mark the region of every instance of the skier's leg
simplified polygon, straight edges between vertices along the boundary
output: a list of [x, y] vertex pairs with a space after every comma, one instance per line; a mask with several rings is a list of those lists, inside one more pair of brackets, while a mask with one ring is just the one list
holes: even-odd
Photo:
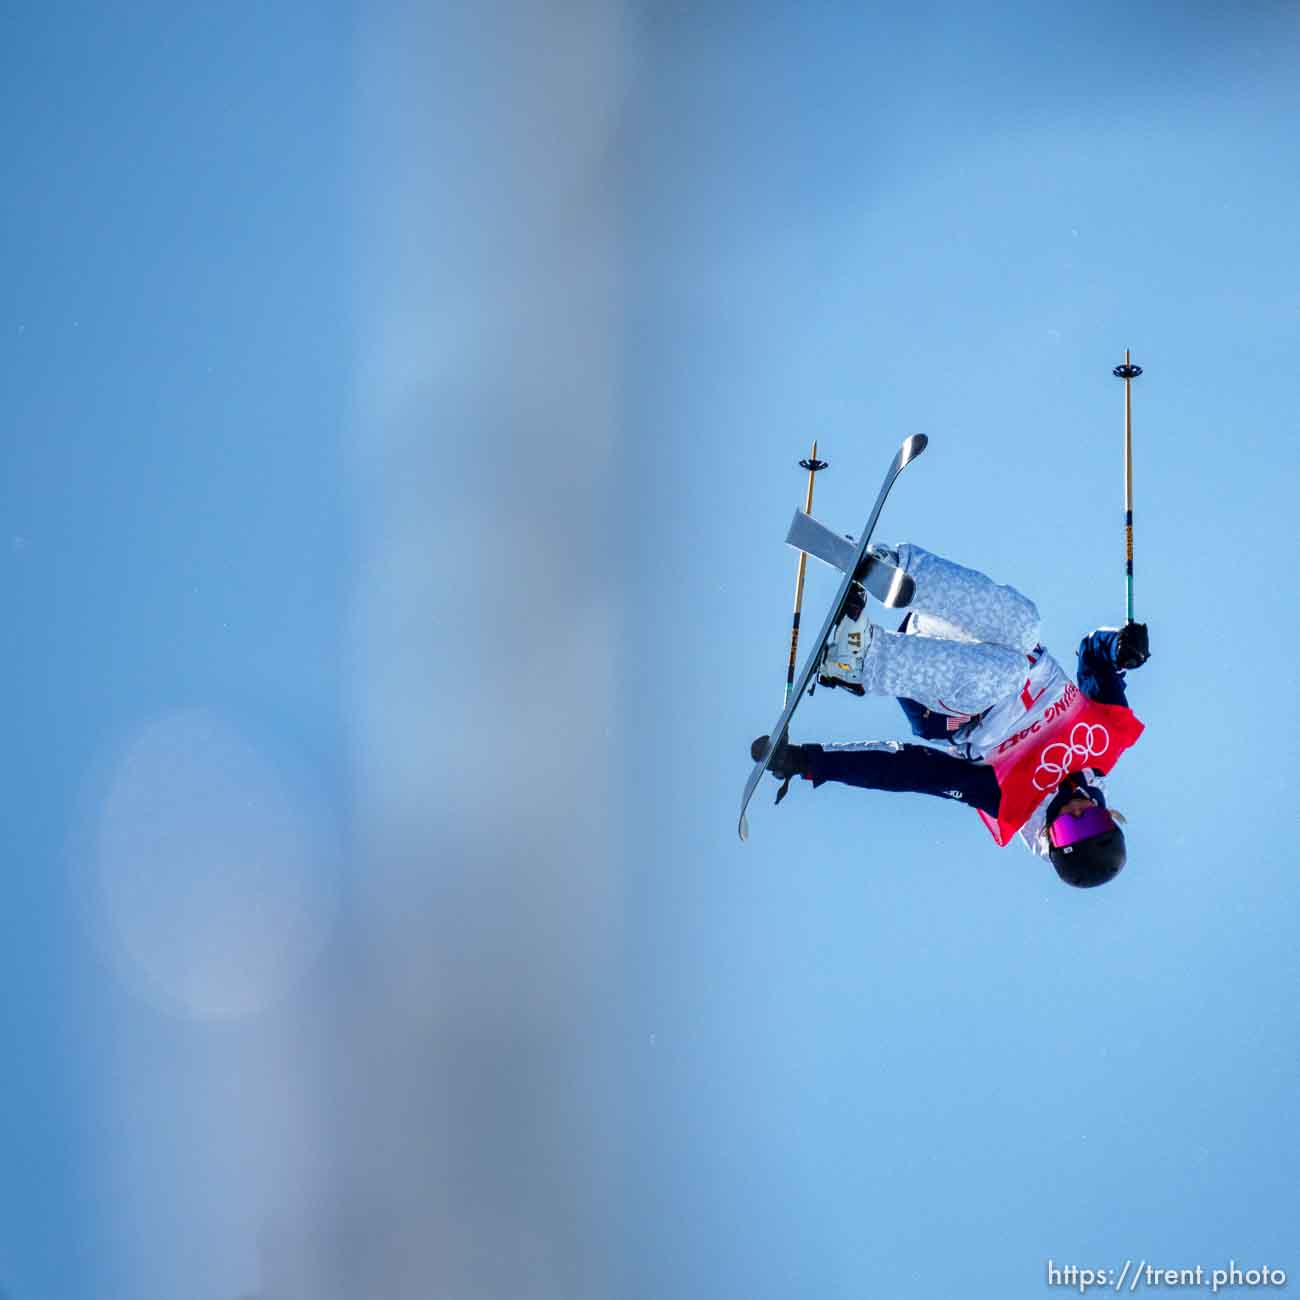
[[1028, 654], [1038, 645], [1040, 618], [1033, 602], [1010, 586], [996, 584], [982, 573], [957, 564], [908, 542], [897, 547], [899, 564], [916, 582], [908, 629], [909, 634], [968, 642], [984, 642], [1013, 648]]
[[1009, 646], [964, 641], [911, 633], [898, 633], [871, 626], [859, 660], [853, 663], [851, 674], [838, 665], [841, 676], [860, 685], [867, 693], [912, 699], [930, 709], [947, 714], [978, 714], [1019, 691], [1028, 668], [1025, 654]]

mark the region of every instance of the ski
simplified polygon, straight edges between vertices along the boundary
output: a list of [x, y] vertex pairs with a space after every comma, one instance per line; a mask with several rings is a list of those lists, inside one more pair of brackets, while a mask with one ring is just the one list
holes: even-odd
[[795, 511], [786, 539], [786, 544], [846, 573], [857, 569], [857, 578], [871, 595], [888, 608], [903, 608], [910, 604], [914, 593], [914, 583], [910, 576], [879, 555], [868, 553], [860, 566], [857, 562], [858, 542], [852, 535], [841, 536], [800, 509]]
[[862, 582], [874, 562], [868, 551], [876, 524], [894, 483], [903, 469], [925, 451], [929, 439], [923, 434], [913, 434], [904, 440], [888, 469], [873, 508], [854, 550], [851, 566], [844, 567], [844, 575], [835, 599], [780, 717], [770, 731], [767, 749], [756, 763], [746, 783], [742, 799], [738, 827], [739, 838], [745, 842], [748, 838], [747, 808], [760, 782], [774, 751], [786, 735], [794, 712], [818, 669], [828, 640], [841, 617], [850, 588], [854, 580]]
[[887, 608], [904, 608], [910, 605], [915, 591], [915, 583], [912, 577], [887, 560], [880, 557], [868, 555], [859, 569], [857, 578], [871, 595]]

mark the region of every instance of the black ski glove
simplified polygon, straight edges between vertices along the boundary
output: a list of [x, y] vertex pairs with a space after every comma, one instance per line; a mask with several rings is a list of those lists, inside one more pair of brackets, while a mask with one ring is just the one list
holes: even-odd
[[[766, 767], [779, 779], [786, 780], [796, 776], [802, 776], [807, 768], [811, 746], [792, 745], [784, 741], [777, 746]], [[761, 760], [769, 741], [769, 735], [763, 735], [753, 741], [751, 747], [751, 756], [755, 762]]]
[[1122, 670], [1137, 668], [1145, 664], [1150, 656], [1147, 627], [1144, 623], [1128, 622], [1119, 634], [1116, 643], [1116, 667]]

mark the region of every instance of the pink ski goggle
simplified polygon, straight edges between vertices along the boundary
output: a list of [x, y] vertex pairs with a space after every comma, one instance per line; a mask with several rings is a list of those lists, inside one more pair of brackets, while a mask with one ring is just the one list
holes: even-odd
[[1049, 828], [1050, 843], [1057, 848], [1064, 848], [1101, 834], [1116, 827], [1114, 820], [1107, 809], [1093, 805], [1076, 816], [1065, 814], [1056, 817]]

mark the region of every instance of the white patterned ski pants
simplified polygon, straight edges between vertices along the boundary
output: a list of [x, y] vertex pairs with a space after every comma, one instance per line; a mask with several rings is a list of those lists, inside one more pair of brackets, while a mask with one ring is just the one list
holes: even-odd
[[1035, 604], [1013, 588], [996, 584], [988, 577], [906, 542], [898, 547], [899, 565], [915, 580], [915, 592], [905, 634], [874, 627], [863, 665], [861, 683], [868, 693], [910, 698], [935, 711], [951, 715], [978, 714], [1020, 691], [1028, 672], [1027, 655], [1038, 646], [1040, 619]]

